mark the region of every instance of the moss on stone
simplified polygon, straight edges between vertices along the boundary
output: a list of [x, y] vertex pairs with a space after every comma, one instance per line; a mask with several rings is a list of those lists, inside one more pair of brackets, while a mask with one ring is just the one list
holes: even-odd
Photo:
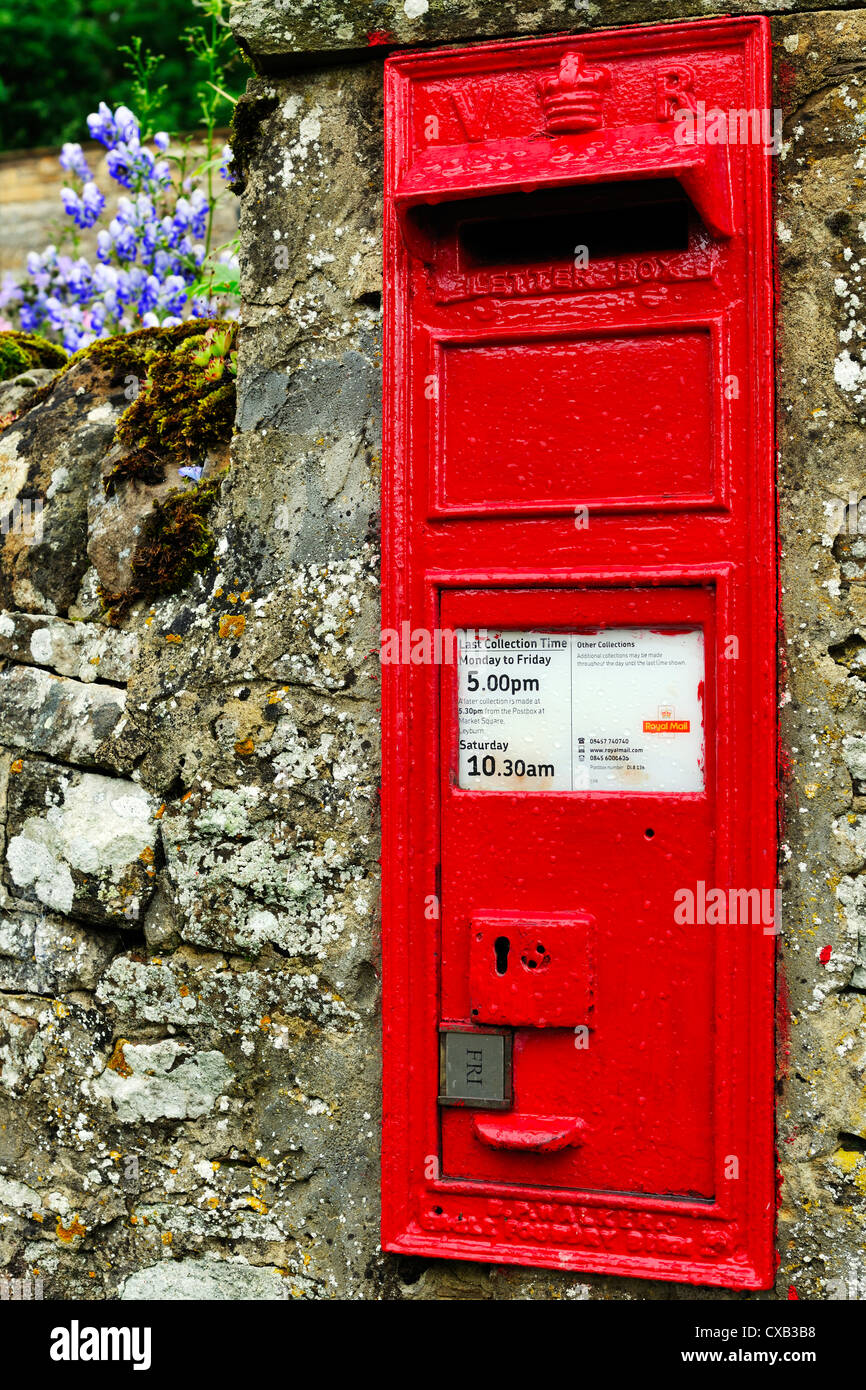
[[[20, 413], [49, 398], [69, 372], [85, 363], [107, 377], [110, 388], [136, 386], [136, 394], [118, 420], [111, 445], [118, 458], [103, 484], [109, 495], [125, 480], [154, 485], [164, 481], [166, 463], [196, 465], [230, 442], [234, 424], [237, 324], [215, 320], [193, 320], [168, 328], [151, 328], [96, 341], [70, 357], [49, 343], [29, 335], [0, 333], [0, 349], [10, 339], [7, 356], [18, 350], [18, 341], [33, 345], [29, 366], [39, 359], [35, 351], [45, 349], [44, 363], [54, 354], [62, 366], [56, 377], [26, 398]], [[149, 599], [182, 586], [194, 572], [208, 566], [216, 544], [204, 518], [219, 492], [224, 472], [191, 486], [174, 489], [145, 516], [131, 563], [133, 581], [124, 592], [101, 592], [109, 620], [117, 623], [136, 600]]]
[[143, 377], [138, 393], [118, 421], [113, 442], [124, 447], [124, 455], [104, 481], [107, 494], [113, 491], [119, 481], [132, 478], [147, 482], [162, 481], [164, 460], [187, 464], [202, 460], [208, 451], [227, 443], [232, 434], [236, 402], [234, 375], [236, 358], [237, 324], [199, 320], [195, 332], [186, 332], [179, 340], [135, 345], [137, 371], [132, 374]]
[[152, 599], [181, 587], [196, 573], [209, 566], [215, 550], [215, 539], [206, 521], [206, 515], [219, 493], [226, 470], [218, 475], [202, 481], [192, 488], [174, 490], [161, 502], [157, 502], [143, 525], [141, 536], [131, 563], [133, 582], [123, 593], [112, 594], [101, 589], [101, 597], [109, 622], [117, 625], [135, 601]]
[[[63, 364], [56, 377], [31, 393], [16, 411], [18, 417], [49, 398], [68, 372], [85, 362], [89, 362], [102, 372], [110, 372], [109, 384], [113, 386], [126, 386], [130, 377], [141, 379], [146, 375], [148, 360], [155, 353], [170, 351], [190, 336], [200, 336], [216, 320], [192, 320], [167, 328], [148, 328], [97, 340], [68, 357], [63, 351]], [[47, 344], [52, 350], [57, 345]]]
[[40, 335], [14, 331], [2, 331], [0, 335], [0, 381], [6, 381], [25, 372], [39, 368], [62, 368], [68, 359], [68, 355], [63, 348], [50, 342]]
[[122, 373], [142, 376], [150, 358], [156, 353], [170, 351], [189, 337], [200, 335], [210, 321], [190, 320], [170, 327], [146, 328], [97, 340], [76, 352], [69, 360], [70, 367], [80, 361], [89, 360], [101, 369], [114, 368], [114, 380]]

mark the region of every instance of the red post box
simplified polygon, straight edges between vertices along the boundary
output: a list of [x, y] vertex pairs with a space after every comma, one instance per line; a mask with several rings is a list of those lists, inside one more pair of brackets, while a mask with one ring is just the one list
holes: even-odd
[[382, 1246], [389, 1251], [641, 1276], [739, 1288], [767, 1288], [773, 1271], [772, 1004], [775, 931], [775, 513], [773, 488], [769, 41], [766, 20], [736, 18], [395, 56], [387, 62], [385, 576], [383, 590], [383, 963], [385, 1032]]

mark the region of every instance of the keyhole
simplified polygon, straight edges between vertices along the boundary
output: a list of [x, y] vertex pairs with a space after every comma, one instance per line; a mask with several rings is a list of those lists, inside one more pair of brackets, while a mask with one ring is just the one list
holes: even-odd
[[496, 973], [501, 976], [506, 973], [510, 948], [510, 939], [505, 936], [499, 936], [494, 943], [494, 947], [496, 958]]

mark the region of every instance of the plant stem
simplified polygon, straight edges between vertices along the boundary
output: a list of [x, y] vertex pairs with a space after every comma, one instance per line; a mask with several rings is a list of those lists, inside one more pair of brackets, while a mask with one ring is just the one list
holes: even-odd
[[[213, 179], [213, 134], [215, 122], [215, 99], [212, 94], [206, 101], [205, 107], [207, 122], [207, 154], [208, 166], [207, 171], [209, 208], [205, 247], [205, 260], [209, 260], [212, 244], [214, 212]], [[218, 74], [216, 62], [217, 27], [216, 14], [211, 15], [211, 42], [208, 55], [208, 79], [211, 86]], [[213, 282], [213, 272], [211, 271], [211, 287]]]

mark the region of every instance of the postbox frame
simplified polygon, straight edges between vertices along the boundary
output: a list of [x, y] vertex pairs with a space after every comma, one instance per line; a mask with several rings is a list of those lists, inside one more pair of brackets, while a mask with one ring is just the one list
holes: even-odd
[[[438, 1167], [439, 945], [436, 920], [424, 911], [440, 892], [439, 759], [418, 755], [439, 746], [441, 669], [383, 666], [383, 965], [384, 997], [383, 1249], [403, 1253], [626, 1275], [743, 1289], [768, 1287], [773, 1276], [772, 1219], [774, 1195], [772, 1120], [774, 936], [754, 933], [735, 945], [723, 932], [717, 940], [720, 1026], [716, 1027], [717, 1078], [726, 1125], [715, 1132], [718, 1146], [730, 1135], [751, 1166], [747, 1185], [723, 1187], [712, 1202], [614, 1192], [566, 1191], [440, 1177]], [[432, 462], [421, 475], [409, 440], [428, 424], [411, 392], [412, 344], [406, 285], [410, 257], [394, 202], [386, 199], [386, 358], [383, 499], [383, 629], [398, 630], [406, 620], [432, 631], [440, 627], [440, 596], [456, 590], [601, 590], [712, 586], [718, 632], [746, 631], [762, 653], [774, 650], [775, 608], [750, 610], [745, 595], [734, 595], [733, 567], [700, 542], [703, 556], [680, 564], [653, 563], [645, 549], [628, 569], [605, 554], [596, 563], [563, 563], [560, 545], [547, 566], [533, 564], [518, 529], [537, 514], [551, 519], [562, 507], [479, 508], [477, 515], [417, 501], [432, 485]], [[742, 40], [749, 54], [749, 82], [755, 105], [769, 106], [768, 25], [764, 20], [732, 18], [398, 56], [386, 65], [386, 101], [390, 119], [386, 156], [386, 191], [396, 187], [408, 146], [407, 86], [413, 75], [511, 55], [557, 53], [578, 46], [595, 60], [645, 42], [651, 51], [683, 51], [696, 42]], [[752, 308], [753, 486], [749, 522], [774, 549], [772, 336], [770, 183], [767, 170], [755, 168], [748, 188], [750, 224], [748, 276]], [[740, 849], [755, 864], [755, 880], [775, 882], [775, 676], [764, 670], [748, 750], [737, 755], [753, 772], [752, 815]], [[448, 562], [448, 546], [427, 544], [430, 523], [487, 525], [499, 518], [514, 564]], [[719, 469], [716, 500], [673, 501], [669, 510], [684, 513], [729, 508], [728, 471]], [[656, 500], [589, 504], [600, 516], [668, 510]], [[723, 661], [717, 668], [719, 707], [723, 709], [735, 671]], [[487, 340], [508, 331], [488, 325], [455, 333], [458, 340]], [[731, 853], [723, 832], [731, 823], [729, 806], [719, 818], [721, 856]], [[719, 727], [716, 755], [734, 758], [734, 750]], [[636, 315], [631, 326], [652, 331], [656, 321]], [[775, 577], [774, 559], [766, 555], [760, 578]]]

